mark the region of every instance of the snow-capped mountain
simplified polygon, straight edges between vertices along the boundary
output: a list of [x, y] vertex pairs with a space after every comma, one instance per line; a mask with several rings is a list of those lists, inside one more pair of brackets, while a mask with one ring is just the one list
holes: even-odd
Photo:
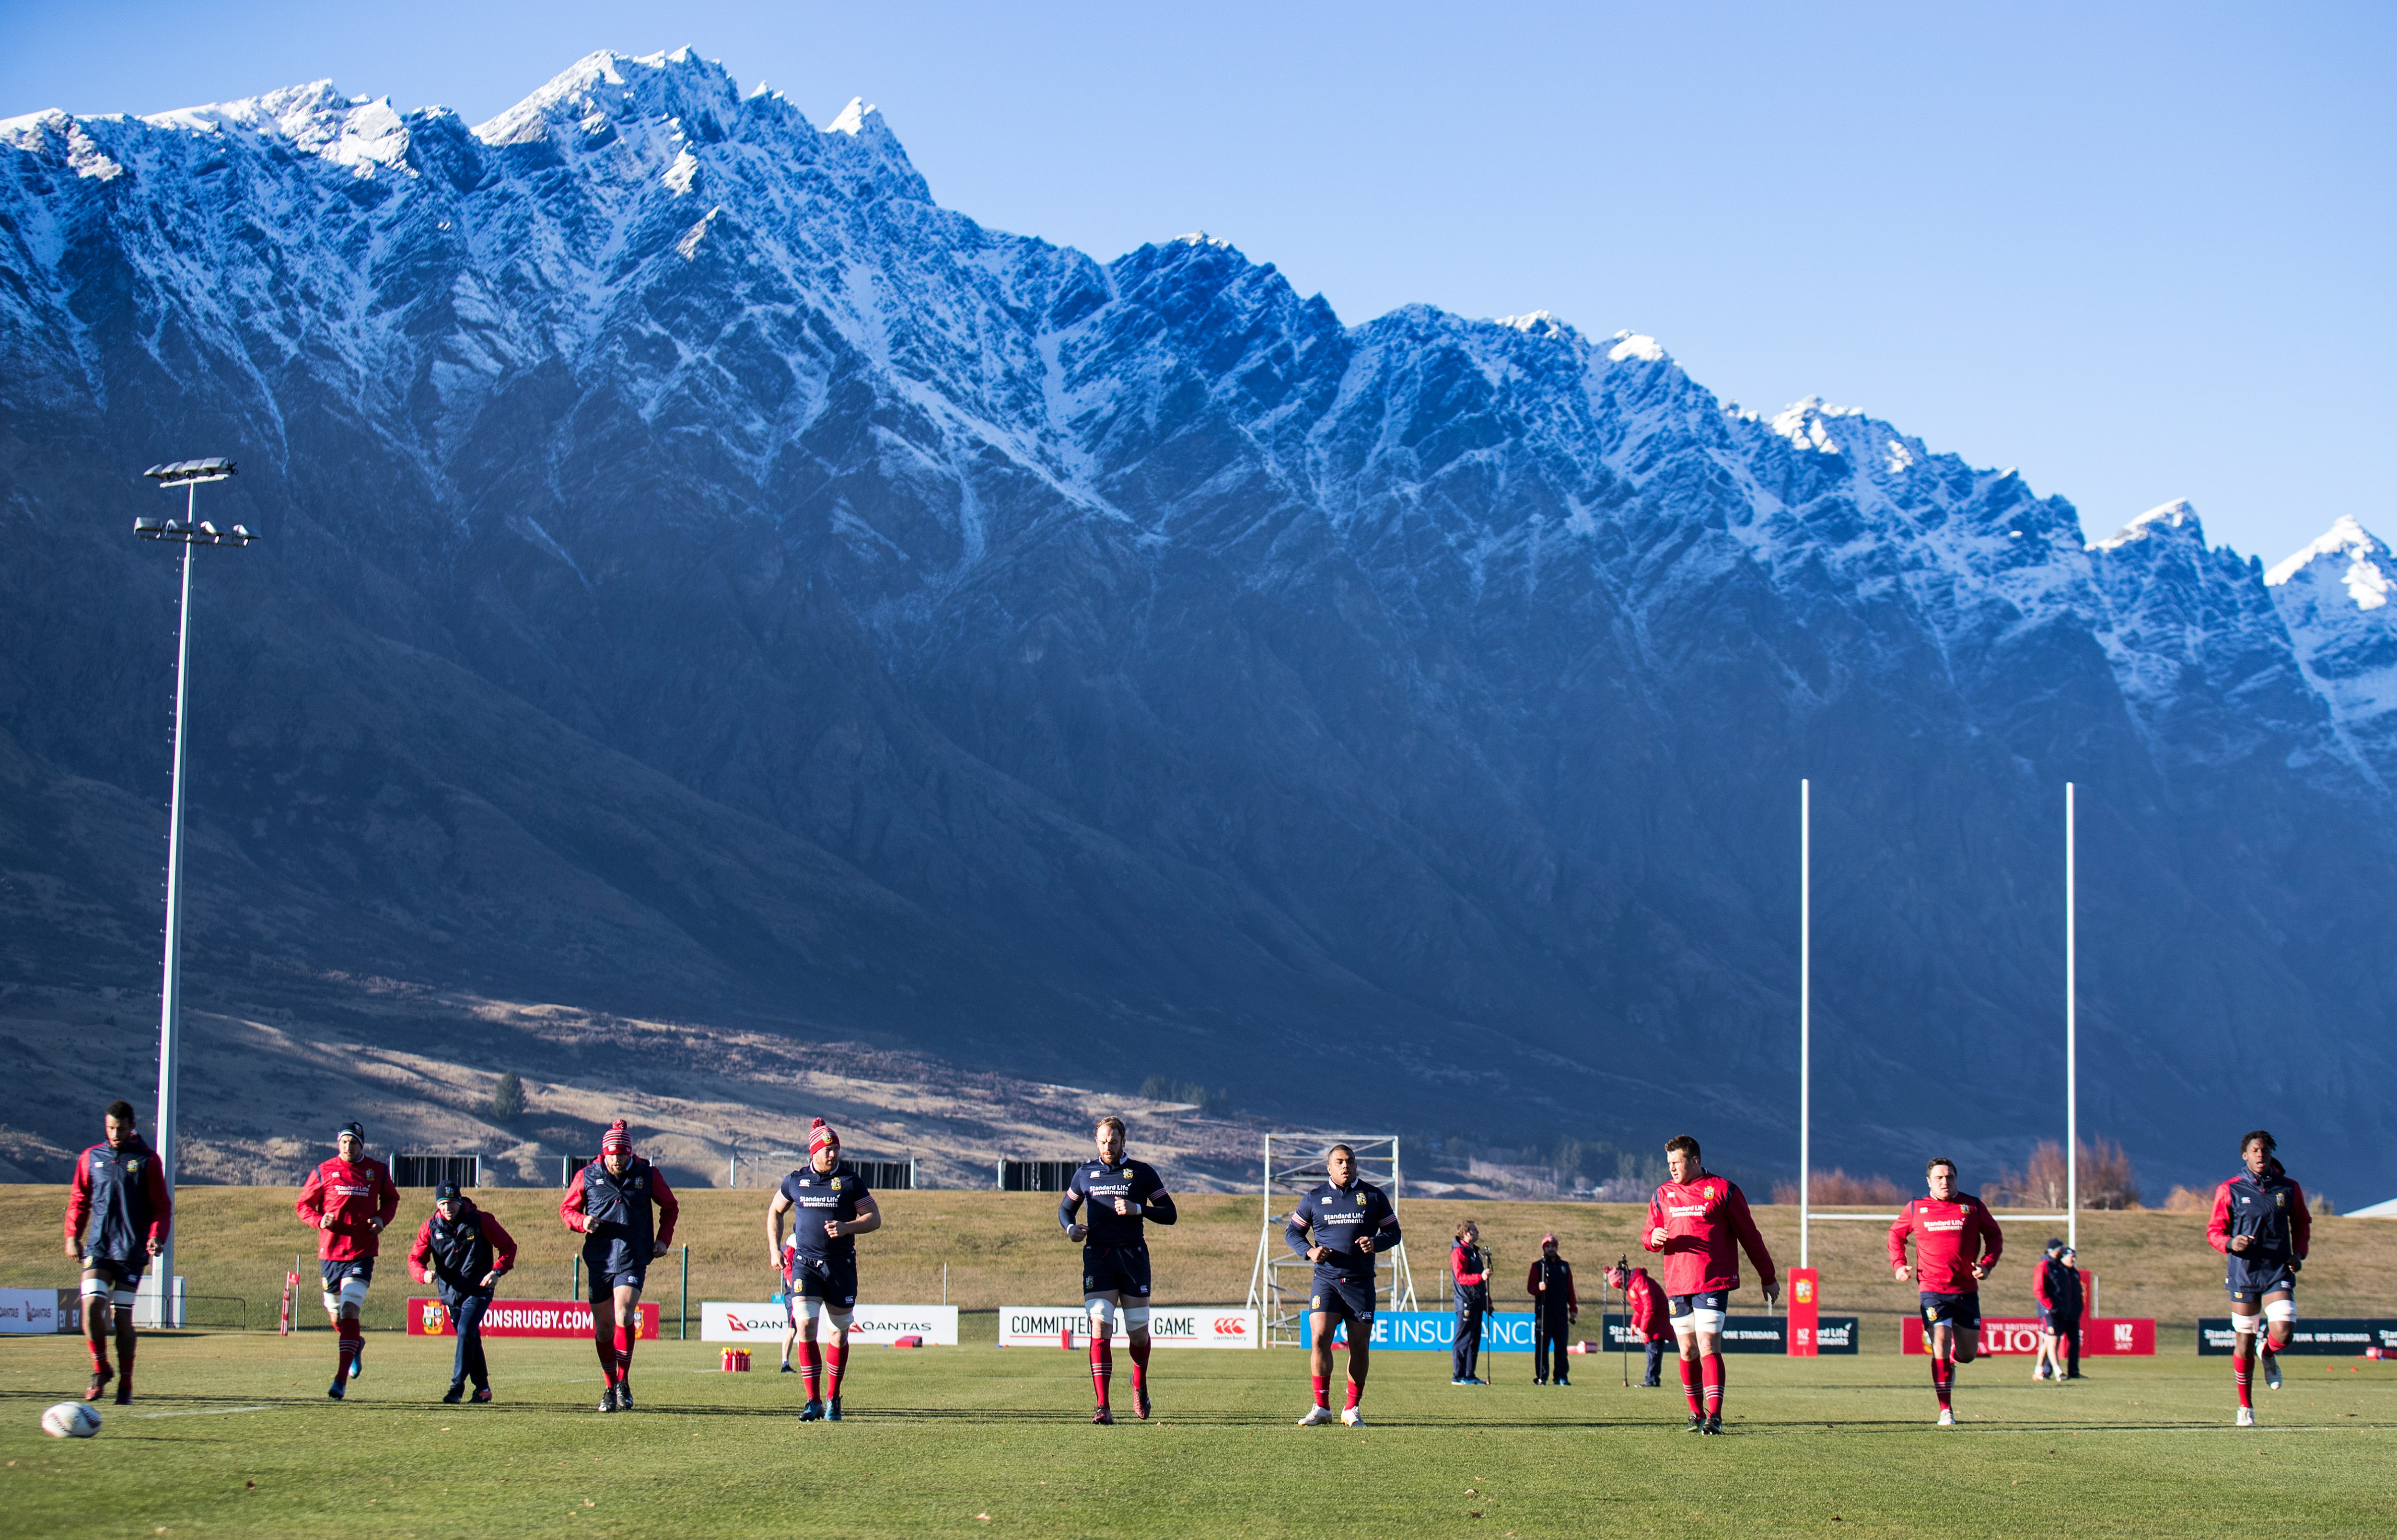
[[1220, 238], [1163, 239], [1105, 263], [942, 209], [877, 113], [855, 102], [826, 127], [690, 54], [590, 57], [486, 125], [312, 87], [148, 118], [19, 117], [0, 125], [0, 433], [5, 450], [0, 769], [22, 793], [0, 826], [20, 978], [143, 976], [151, 834], [90, 813], [157, 789], [167, 569], [124, 536], [143, 464], [204, 452], [243, 462], [216, 506], [271, 536], [251, 553], [203, 553], [194, 810], [218, 903], [196, 920], [228, 999], [338, 973], [810, 1032], [857, 1032], [1108, 1085], [1169, 1072], [1293, 1119], [1639, 1141], [1704, 1124], [1756, 1172], [1788, 1165], [1795, 1050], [1796, 781], [1815, 780], [1819, 1139], [1851, 1163], [1903, 1168], [1923, 1142], [2007, 1159], [2060, 1119], [2063, 782], [2082, 787], [2084, 1118], [2164, 1173], [2196, 1175], [2277, 1108], [2333, 1158], [2396, 1178], [2381, 1102], [2396, 984], [2377, 920], [2397, 865], [2397, 661], [2386, 548], [2350, 521], [2274, 571], [2212, 546], [2182, 503], [2088, 545], [2070, 504], [1819, 400], [1765, 417], [1723, 405], [1647, 336], [1408, 308], [1352, 326]]

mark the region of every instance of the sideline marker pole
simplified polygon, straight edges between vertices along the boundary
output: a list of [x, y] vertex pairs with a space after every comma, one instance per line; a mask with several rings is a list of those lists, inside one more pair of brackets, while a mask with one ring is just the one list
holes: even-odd
[[1799, 1186], [1801, 1245], [1800, 1266], [1810, 1266], [1811, 1168], [1811, 781], [1801, 779], [1801, 1055], [1800, 1183]]
[[2076, 906], [2075, 784], [2068, 782], [2065, 788], [2066, 986], [2067, 1068], [2067, 1208], [2068, 1243], [2077, 1253], [2077, 918]]

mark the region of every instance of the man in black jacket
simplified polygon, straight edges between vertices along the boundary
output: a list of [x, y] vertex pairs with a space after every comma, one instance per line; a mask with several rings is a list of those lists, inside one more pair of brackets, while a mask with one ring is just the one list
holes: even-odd
[[1557, 1238], [1552, 1234], [1543, 1237], [1541, 1253], [1530, 1265], [1526, 1286], [1533, 1304], [1535, 1384], [1569, 1385], [1566, 1360], [1571, 1323], [1578, 1318], [1578, 1303], [1570, 1265], [1559, 1255]]
[[408, 1258], [411, 1273], [420, 1282], [434, 1285], [454, 1326], [458, 1341], [451, 1384], [442, 1400], [452, 1405], [460, 1402], [471, 1377], [475, 1403], [489, 1403], [492, 1398], [479, 1325], [493, 1298], [497, 1282], [515, 1265], [516, 1243], [495, 1217], [481, 1211], [454, 1183], [436, 1185], [435, 1212], [421, 1227]]

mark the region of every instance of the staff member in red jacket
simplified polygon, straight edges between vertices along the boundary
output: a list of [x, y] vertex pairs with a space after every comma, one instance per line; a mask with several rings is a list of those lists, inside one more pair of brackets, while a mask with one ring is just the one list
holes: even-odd
[[344, 1399], [346, 1381], [362, 1373], [363, 1335], [358, 1319], [371, 1282], [382, 1231], [395, 1214], [400, 1198], [384, 1162], [367, 1157], [363, 1125], [353, 1120], [337, 1133], [337, 1155], [312, 1171], [294, 1207], [298, 1216], [317, 1228], [325, 1307], [338, 1336], [337, 1373], [327, 1392], [330, 1399]]
[[451, 1381], [443, 1402], [460, 1403], [471, 1377], [475, 1403], [489, 1403], [492, 1398], [480, 1330], [482, 1316], [492, 1301], [499, 1279], [515, 1265], [516, 1244], [496, 1217], [483, 1212], [454, 1184], [441, 1183], [435, 1188], [435, 1212], [422, 1225], [408, 1255], [409, 1271], [421, 1282], [435, 1286], [458, 1336]]
[[1645, 1354], [1645, 1373], [1642, 1387], [1659, 1387], [1662, 1355], [1673, 1337], [1668, 1306], [1663, 1290], [1644, 1267], [1627, 1269], [1618, 1266], [1606, 1269], [1606, 1282], [1626, 1295], [1629, 1332], [1642, 1343]]
[[1955, 1162], [1936, 1157], [1926, 1165], [1927, 1197], [1908, 1201], [1888, 1233], [1888, 1256], [1898, 1282], [1909, 1278], [1905, 1247], [1909, 1235], [1914, 1241], [1919, 1299], [1939, 1412], [1937, 1426], [1955, 1426], [1951, 1398], [1956, 1365], [1974, 1361], [1978, 1350], [1981, 1316], [1977, 1285], [1997, 1264], [2002, 1252], [2002, 1233], [1976, 1196], [1958, 1193]]
[[[83, 1151], [74, 1168], [64, 1221], [66, 1255], [83, 1264], [80, 1290], [85, 1334], [93, 1370], [85, 1399], [97, 1401], [112, 1379], [116, 1379], [115, 1404], [130, 1404], [136, 1338], [133, 1311], [140, 1279], [165, 1244], [171, 1219], [171, 1201], [157, 1158], [138, 1132], [137, 1115], [127, 1101], [112, 1102], [104, 1113], [105, 1141]], [[113, 1319], [120, 1370], [111, 1370], [106, 1350]]]
[[1479, 1243], [1478, 1225], [1468, 1218], [1457, 1224], [1450, 1262], [1455, 1287], [1453, 1346], [1453, 1386], [1480, 1386], [1487, 1384], [1477, 1376], [1478, 1359], [1484, 1319], [1490, 1306], [1488, 1285], [1489, 1258]]
[[559, 1205], [560, 1218], [569, 1229], [583, 1233], [583, 1256], [591, 1279], [595, 1346], [607, 1383], [597, 1410], [604, 1413], [634, 1410], [628, 1371], [638, 1332], [637, 1307], [649, 1263], [669, 1251], [679, 1205], [661, 1172], [633, 1152], [625, 1121], [619, 1118], [602, 1137], [601, 1155], [576, 1173]]
[[1664, 1254], [1665, 1290], [1680, 1348], [1681, 1379], [1690, 1413], [1687, 1431], [1720, 1435], [1726, 1376], [1721, 1345], [1730, 1294], [1739, 1288], [1738, 1252], [1744, 1249], [1758, 1270], [1761, 1290], [1769, 1306], [1779, 1298], [1778, 1276], [1738, 1185], [1704, 1170], [1696, 1139], [1681, 1134], [1666, 1145], [1669, 1178], [1653, 1196], [1641, 1239], [1645, 1249]]

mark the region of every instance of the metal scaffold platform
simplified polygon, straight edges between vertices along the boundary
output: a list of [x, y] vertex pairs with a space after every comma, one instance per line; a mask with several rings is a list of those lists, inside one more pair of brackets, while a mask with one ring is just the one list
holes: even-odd
[[[1264, 1136], [1261, 1232], [1246, 1306], [1260, 1312], [1262, 1346], [1298, 1346], [1310, 1291], [1313, 1265], [1288, 1249], [1284, 1232], [1291, 1212], [1309, 1189], [1329, 1180], [1326, 1158], [1332, 1145], [1346, 1144], [1355, 1153], [1357, 1178], [1381, 1188], [1395, 1204], [1402, 1194], [1399, 1136], [1319, 1132], [1272, 1132]], [[1394, 1251], [1380, 1256], [1375, 1279], [1377, 1310], [1413, 1311], [1418, 1305], [1403, 1239]]]

